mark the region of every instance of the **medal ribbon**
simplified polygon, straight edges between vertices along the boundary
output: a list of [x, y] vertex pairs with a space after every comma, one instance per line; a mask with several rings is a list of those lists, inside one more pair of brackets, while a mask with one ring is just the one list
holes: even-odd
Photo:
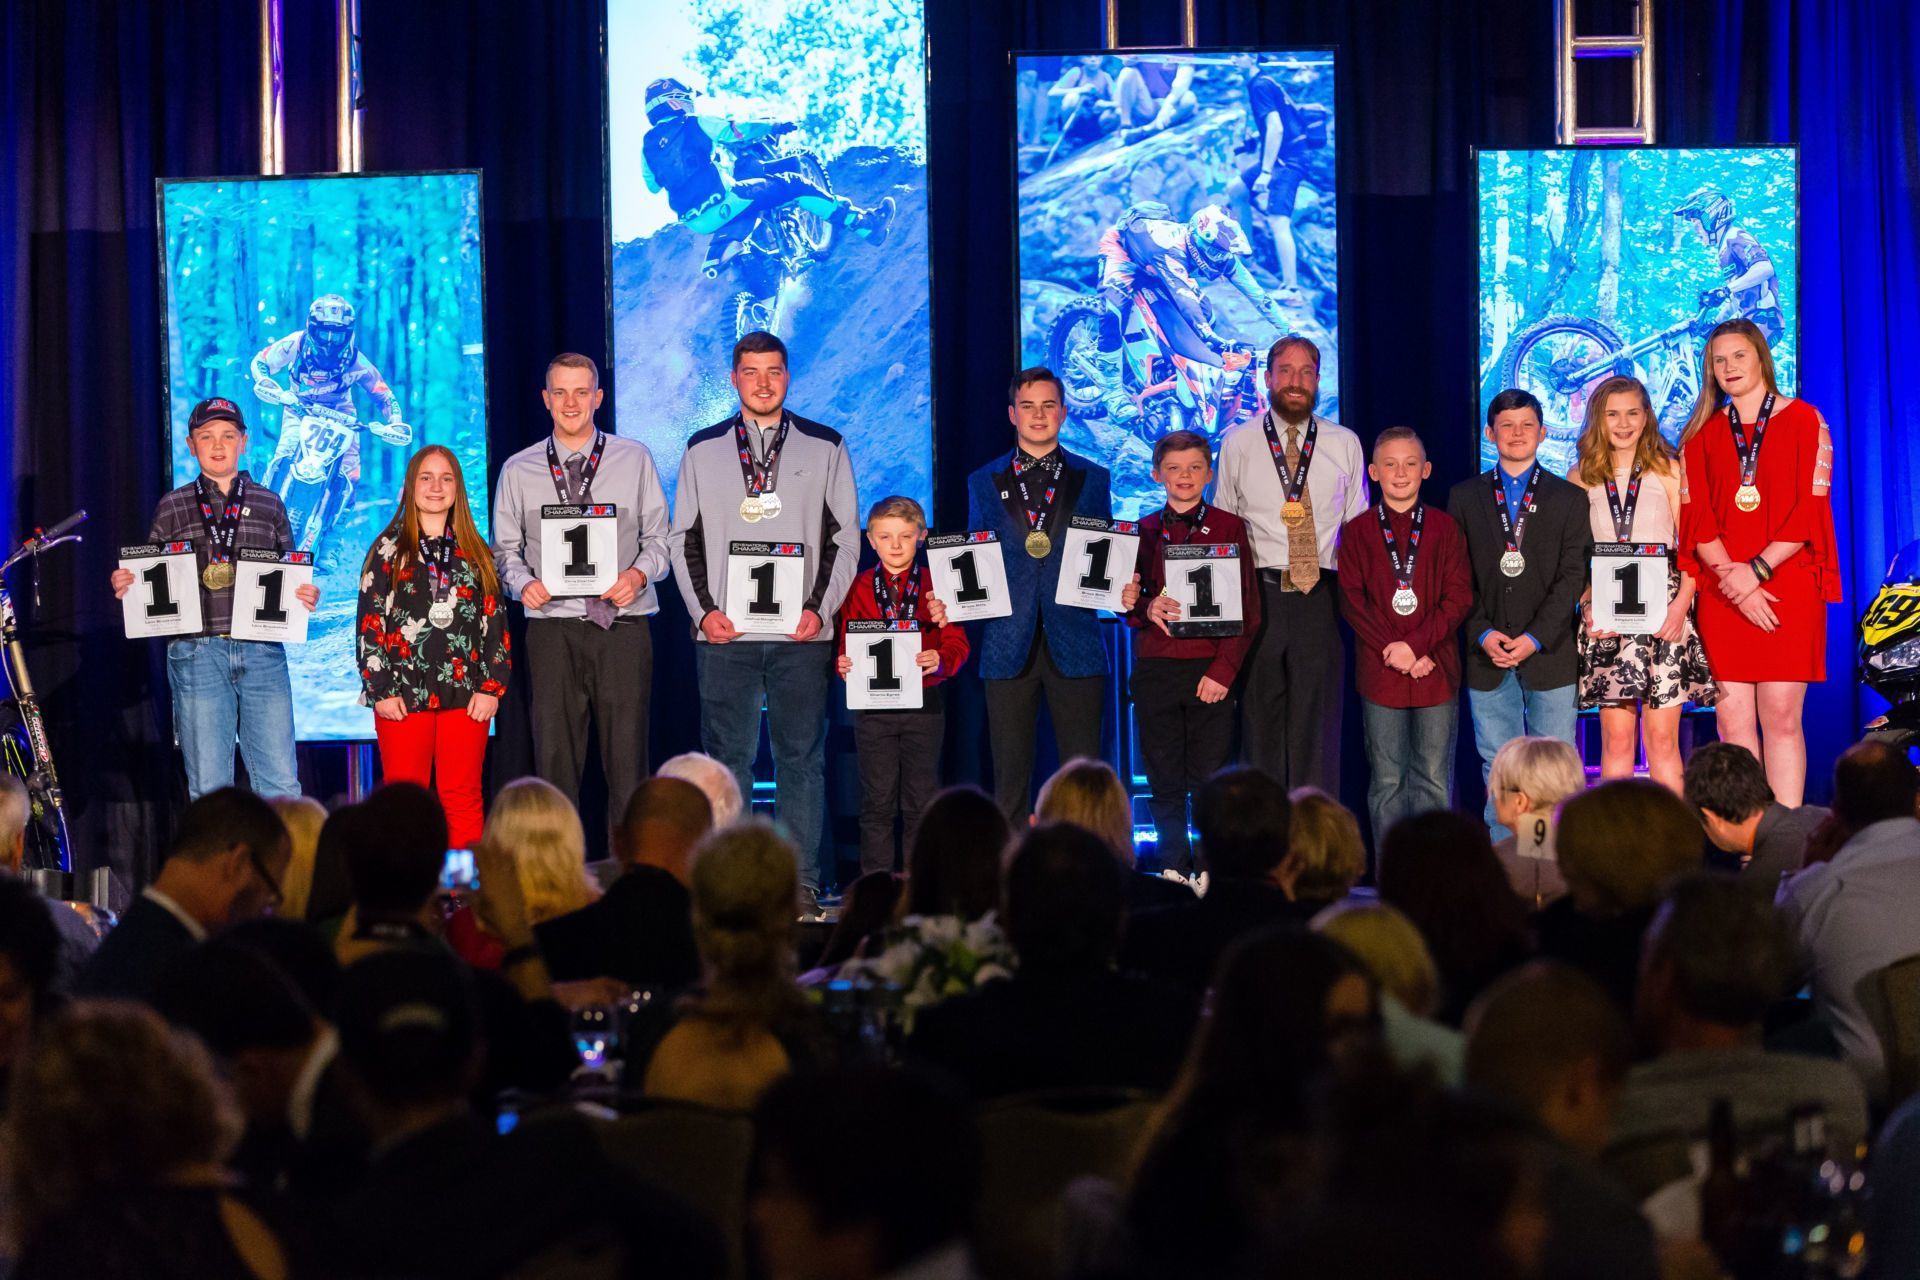
[[211, 482], [202, 477], [198, 493], [203, 520], [209, 539], [209, 564], [231, 560], [247, 483], [243, 477], [236, 475], [227, 502], [218, 517], [210, 497], [214, 491]]
[[896, 602], [886, 582], [887, 574], [883, 567], [877, 567], [873, 575], [872, 582], [877, 607], [885, 620], [891, 621], [917, 618], [917, 603], [921, 586], [919, 573], [916, 565], [909, 567], [904, 578], [904, 583], [900, 599]]
[[569, 481], [550, 434], [546, 442], [546, 454], [556, 491], [560, 501], [567, 504], [586, 503], [591, 501], [591, 486], [601, 460], [605, 443], [605, 435], [596, 429], [593, 446], [582, 469], [582, 481], [580, 493], [576, 495], [570, 491]]
[[1742, 428], [1737, 408], [1729, 401], [1727, 409], [1731, 433], [1741, 466], [1741, 488], [1753, 487], [1757, 468], [1758, 455], [1773, 407], [1775, 398], [1774, 393], [1768, 392], [1754, 427], [1750, 445]]
[[[1031, 531], [1044, 531], [1044, 526], [1055, 502], [1062, 463], [1057, 450], [1043, 459], [1031, 459], [1016, 449], [1013, 464], [1016, 485], [1019, 489]], [[1046, 471], [1049, 482], [1041, 493], [1041, 500], [1037, 502], [1026, 475], [1036, 471]]]
[[1300, 443], [1300, 463], [1297, 475], [1290, 475], [1285, 456], [1285, 448], [1280, 439], [1270, 411], [1263, 416], [1263, 427], [1275, 466], [1285, 490], [1287, 502], [1299, 502], [1304, 491], [1317, 437], [1317, 417], [1310, 418]]
[[779, 458], [790, 427], [790, 418], [783, 412], [777, 435], [771, 444], [767, 446], [764, 460], [755, 461], [748, 439], [744, 414], [735, 415], [734, 423], [737, 447], [748, 497], [756, 497], [776, 489]]
[[1642, 481], [1642, 467], [1637, 461], [1632, 469], [1623, 504], [1619, 496], [1617, 482], [1611, 474], [1605, 479], [1605, 492], [1615, 528], [1617, 541], [1631, 542], [1631, 532], [1638, 494]]
[[438, 604], [447, 600], [451, 594], [453, 578], [453, 562], [456, 539], [450, 535], [432, 538], [422, 534], [420, 541], [421, 560], [427, 571], [433, 603]]
[[1383, 502], [1374, 508], [1385, 543], [1397, 586], [1401, 590], [1411, 590], [1416, 557], [1423, 533], [1424, 504], [1418, 503], [1412, 508], [1407, 553], [1403, 564], [1396, 543], [1387, 508]]
[[1520, 551], [1525, 522], [1535, 507], [1534, 496], [1540, 469], [1536, 462], [1528, 478], [1527, 484], [1521, 498], [1517, 517], [1511, 512], [1506, 501], [1501, 470], [1496, 466], [1494, 480], [1494, 493], [1507, 551]]

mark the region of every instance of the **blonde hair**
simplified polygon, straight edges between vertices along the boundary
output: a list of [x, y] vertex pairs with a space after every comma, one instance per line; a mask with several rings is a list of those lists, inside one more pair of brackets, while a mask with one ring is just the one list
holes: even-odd
[[1699, 869], [1703, 862], [1702, 831], [1693, 809], [1664, 786], [1641, 778], [1610, 781], [1566, 799], [1556, 814], [1556, 857], [1577, 905], [1591, 914], [1614, 917], [1655, 903], [1675, 876]]
[[1522, 736], [1511, 739], [1499, 748], [1489, 768], [1487, 787], [1491, 792], [1512, 791], [1524, 794], [1536, 810], [1551, 808], [1562, 800], [1585, 789], [1586, 783], [1584, 765], [1576, 749], [1562, 739], [1538, 736]]
[[487, 816], [481, 845], [508, 856], [515, 868], [532, 922], [539, 923], [584, 907], [600, 896], [586, 868], [586, 851], [583, 827], [576, 810], [559, 789], [539, 778], [527, 777], [512, 781], [499, 792]]
[[763, 820], [751, 819], [714, 832], [702, 843], [694, 861], [691, 879], [692, 919], [695, 942], [706, 974], [706, 990], [696, 1005], [702, 1015], [761, 1022], [798, 997], [792, 982], [793, 937], [798, 911], [797, 857], [791, 845]]
[[1714, 341], [1723, 336], [1738, 336], [1746, 339], [1755, 351], [1763, 382], [1768, 392], [1779, 395], [1775, 367], [1765, 335], [1754, 322], [1743, 317], [1722, 322], [1712, 329], [1702, 347], [1702, 365], [1699, 396], [1679, 439], [1682, 448], [1718, 413], [1727, 399], [1712, 372], [1712, 346]]
[[1301, 867], [1294, 885], [1295, 895], [1306, 899], [1343, 898], [1364, 875], [1367, 861], [1356, 816], [1330, 795], [1316, 786], [1303, 786], [1288, 794], [1292, 806], [1288, 840], [1289, 852], [1297, 857]]
[[15, 1242], [27, 1240], [46, 1222], [103, 1194], [156, 1187], [190, 1168], [222, 1164], [242, 1134], [243, 1118], [233, 1093], [197, 1037], [173, 1028], [147, 1006], [124, 1000], [82, 1000], [37, 1028], [12, 1079], [4, 1127], [5, 1171]]
[[1117, 775], [1105, 762], [1085, 757], [1076, 757], [1066, 762], [1041, 786], [1034, 811], [1039, 821], [1060, 821], [1076, 825], [1100, 837], [1130, 869], [1135, 859], [1131, 802]]
[[285, 825], [290, 839], [291, 857], [279, 883], [280, 897], [275, 913], [289, 919], [304, 920], [313, 884], [317, 848], [321, 829], [328, 816], [325, 807], [312, 798], [304, 796], [271, 797], [269, 803]]
[[[584, 369], [590, 373], [595, 390], [599, 387], [597, 365], [591, 358], [583, 354], [569, 352], [553, 356], [544, 374], [549, 375], [556, 368]], [[550, 386], [550, 375], [544, 379]]]
[[1371, 974], [1378, 985], [1415, 1016], [1429, 1017], [1439, 1005], [1440, 985], [1436, 963], [1418, 929], [1400, 910], [1386, 903], [1350, 901], [1331, 904], [1313, 917], [1311, 928], [1347, 948]]
[[882, 498], [870, 508], [867, 519], [868, 528], [880, 518], [893, 518], [907, 521], [917, 526], [924, 532], [928, 526], [924, 510], [916, 500], [905, 496], [893, 495]]
[[1584, 427], [1577, 444], [1577, 461], [1573, 479], [1586, 488], [1600, 486], [1613, 477], [1612, 447], [1606, 428], [1605, 418], [1607, 401], [1618, 395], [1638, 395], [1643, 408], [1644, 423], [1635, 448], [1634, 465], [1649, 475], [1674, 475], [1677, 470], [1677, 454], [1661, 433], [1659, 420], [1646, 387], [1638, 379], [1626, 376], [1614, 376], [1603, 381], [1591, 394], [1587, 402]]

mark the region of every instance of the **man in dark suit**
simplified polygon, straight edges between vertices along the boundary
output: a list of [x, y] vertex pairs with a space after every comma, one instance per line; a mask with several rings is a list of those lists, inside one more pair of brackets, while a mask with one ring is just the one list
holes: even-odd
[[[1055, 599], [1069, 517], [1076, 515], [1108, 519], [1111, 515], [1109, 472], [1061, 447], [1058, 437], [1065, 414], [1062, 383], [1049, 369], [1037, 367], [1022, 370], [1011, 380], [1009, 414], [1018, 442], [1008, 456], [978, 469], [968, 479], [968, 529], [995, 529], [1003, 549], [1014, 612], [982, 623], [980, 672], [985, 682], [996, 797], [1011, 820], [1020, 821], [1030, 810], [1035, 731], [1042, 694], [1048, 702], [1060, 759], [1100, 757], [1108, 665], [1096, 610], [1059, 604]], [[1136, 573], [1122, 605], [1130, 610], [1139, 590]]]
[[1176, 988], [1113, 972], [1124, 912], [1121, 871], [1106, 844], [1095, 834], [1067, 823], [1047, 823], [1032, 830], [1019, 844], [1006, 872], [1006, 924], [1020, 964], [1013, 975], [943, 1001], [920, 1014], [907, 1053], [954, 1074], [978, 1100], [1043, 1089], [1136, 1088], [1160, 1092], [1170, 1087], [1184, 1055], [1196, 1010], [1190, 997]]
[[[1485, 780], [1499, 747], [1519, 735], [1556, 737], [1572, 743], [1577, 720], [1578, 661], [1575, 640], [1575, 610], [1585, 586], [1593, 541], [1586, 492], [1542, 467], [1535, 456], [1546, 435], [1539, 401], [1530, 392], [1512, 388], [1497, 395], [1489, 405], [1485, 435], [1498, 449], [1498, 463], [1487, 472], [1453, 487], [1447, 511], [1466, 537], [1475, 597], [1464, 627], [1467, 638], [1466, 686]], [[1496, 842], [1512, 833], [1495, 819], [1491, 794], [1483, 812]]]
[[1699, 745], [1686, 762], [1683, 785], [1685, 798], [1698, 812], [1708, 838], [1718, 850], [1739, 859], [1741, 880], [1771, 903], [1783, 880], [1801, 869], [1810, 836], [1831, 814], [1825, 806], [1807, 805], [1791, 808], [1777, 802], [1762, 765], [1746, 747], [1725, 741]]
[[712, 827], [712, 807], [701, 789], [683, 779], [654, 777], [635, 789], [614, 836], [614, 852], [625, 870], [598, 902], [535, 926], [535, 937], [552, 979], [561, 982], [611, 976], [636, 986], [672, 991], [690, 985], [699, 975], [699, 962], [692, 931], [689, 883], [695, 850]]
[[268, 802], [249, 791], [227, 786], [201, 796], [186, 809], [171, 849], [158, 874], [77, 975], [75, 994], [150, 1000], [168, 966], [211, 932], [259, 915], [279, 900], [279, 882], [291, 858], [291, 844], [286, 828]]
[[1206, 782], [1194, 800], [1194, 819], [1199, 841], [1200, 864], [1210, 879], [1206, 894], [1191, 902], [1136, 914], [1129, 921], [1120, 967], [1182, 988], [1197, 1001], [1211, 981], [1220, 956], [1237, 938], [1262, 927], [1292, 922], [1304, 925], [1319, 903], [1297, 903], [1292, 889], [1301, 867], [1289, 849], [1291, 803], [1282, 784], [1254, 768], [1240, 767], [1220, 771]]

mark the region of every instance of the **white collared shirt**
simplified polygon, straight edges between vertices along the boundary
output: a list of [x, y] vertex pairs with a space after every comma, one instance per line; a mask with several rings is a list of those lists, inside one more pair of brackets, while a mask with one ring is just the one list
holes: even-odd
[[207, 940], [208, 930], [174, 899], [150, 885], [142, 891], [142, 896], [160, 906], [177, 919], [188, 931], [195, 943]]
[[[1258, 568], [1286, 568], [1289, 563], [1289, 532], [1281, 514], [1287, 494], [1263, 430], [1263, 411], [1230, 428], [1220, 440], [1215, 504], [1245, 520]], [[1312, 503], [1318, 562], [1322, 569], [1338, 571], [1337, 540], [1341, 526], [1369, 508], [1365, 455], [1356, 433], [1316, 414], [1318, 433], [1305, 487]], [[1276, 417], [1274, 423], [1280, 441], [1285, 445], [1287, 424]]]

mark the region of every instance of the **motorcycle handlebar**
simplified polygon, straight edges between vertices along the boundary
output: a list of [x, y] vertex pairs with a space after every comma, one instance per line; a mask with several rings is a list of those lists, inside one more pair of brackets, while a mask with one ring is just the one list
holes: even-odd
[[51, 528], [36, 535], [40, 541], [50, 542], [62, 536], [87, 519], [87, 512], [82, 509], [75, 512]]

